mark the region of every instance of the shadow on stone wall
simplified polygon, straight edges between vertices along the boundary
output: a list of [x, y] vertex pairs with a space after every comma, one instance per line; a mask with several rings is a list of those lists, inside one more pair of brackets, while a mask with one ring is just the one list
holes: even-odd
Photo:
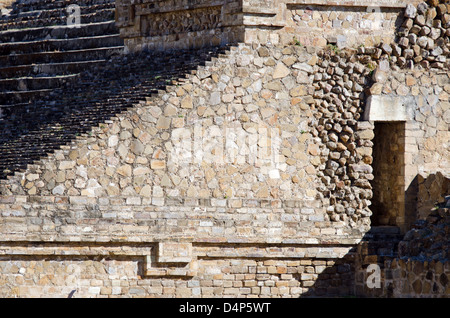
[[[342, 258], [336, 261], [335, 266], [328, 267], [322, 272], [318, 274], [316, 282], [302, 297], [307, 298], [338, 298], [361, 297], [389, 297], [389, 288], [383, 287], [384, 276], [384, 262], [388, 259], [393, 258], [396, 253], [397, 245], [400, 238], [398, 228], [394, 227], [374, 227], [365, 235], [359, 244], [355, 246]], [[368, 288], [367, 281], [371, 272], [366, 269], [372, 264], [376, 264], [380, 267], [381, 273], [381, 288]]]
[[222, 47], [192, 51], [189, 50], [159, 53], [145, 52], [134, 55], [112, 57], [110, 61], [103, 66], [83, 72], [79, 81], [59, 89], [58, 93], [44, 98], [12, 111], [1, 121], [0, 136], [0, 179], [4, 179], [31, 164], [62, 146], [69, 143], [81, 134], [88, 134], [91, 129], [108, 120], [120, 113], [137, 104], [145, 104], [147, 99], [165, 89], [166, 85], [173, 85], [195, 69], [223, 51]]
[[360, 243], [352, 248], [347, 255], [338, 261], [332, 266], [319, 273], [316, 281], [302, 297], [363, 297], [378, 298], [411, 297], [429, 297], [446, 298], [450, 296], [450, 268], [449, 253], [450, 241], [449, 237], [450, 229], [450, 195], [448, 179], [439, 172], [424, 178], [418, 175], [409, 190], [415, 197], [428, 202], [431, 196], [434, 207], [428, 210], [428, 215], [424, 218], [416, 218], [415, 209], [413, 214], [415, 218], [408, 231], [403, 235], [398, 227], [392, 226], [374, 226], [365, 234]]

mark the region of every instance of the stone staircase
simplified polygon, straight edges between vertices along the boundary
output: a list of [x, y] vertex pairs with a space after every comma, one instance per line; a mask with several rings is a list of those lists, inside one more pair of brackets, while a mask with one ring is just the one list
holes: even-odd
[[67, 7], [70, 5], [76, 5], [80, 6], [80, 18], [82, 24], [110, 21], [114, 21], [115, 11], [115, 0], [26, 0], [21, 0], [13, 3], [11, 12], [6, 16], [0, 18], [0, 30], [5, 30], [31, 28], [41, 28], [45, 26], [67, 25]]
[[[105, 10], [115, 3], [111, 0], [71, 1], [29, 0], [17, 2], [10, 14], [0, 20], [0, 52], [0, 182], [4, 183], [6, 178], [25, 169], [53, 151], [88, 133], [91, 128], [111, 119], [115, 115], [147, 100], [156, 94], [163, 93], [167, 85], [182, 82], [185, 76], [207, 61], [224, 52], [225, 48], [215, 48], [200, 50], [157, 53], [145, 52], [134, 56], [121, 54], [123, 47], [112, 17], [107, 15], [109, 20], [100, 21], [95, 9], [100, 7], [99, 16], [103, 16]], [[91, 11], [86, 8], [81, 19], [82, 25], [79, 29], [66, 27], [64, 18], [57, 19], [66, 6], [75, 2], [81, 6], [92, 6]], [[7, 25], [18, 28], [4, 30]], [[61, 24], [55, 26], [52, 21]]]
[[[114, 0], [85, 0], [81, 1], [63, 0], [58, 1], [42, 0], [21, 0], [13, 3], [11, 12], [7, 15], [0, 17], [0, 119], [15, 112], [15, 108], [23, 106], [35, 100], [53, 93], [55, 89], [63, 85], [77, 81], [82, 70], [91, 68], [103, 63], [113, 55], [123, 52], [123, 42], [118, 35], [114, 20]], [[65, 9], [71, 4], [76, 4], [80, 6], [80, 26], [74, 27], [67, 25], [68, 14]]]
[[188, 73], [194, 72], [199, 65], [204, 65], [207, 61], [223, 52], [221, 48], [213, 48], [193, 52], [189, 50], [163, 53], [151, 53], [112, 58], [106, 65], [97, 68], [92, 72], [86, 72], [81, 73], [78, 80], [70, 85], [62, 86], [32, 103], [21, 105], [16, 104], [16, 108], [21, 110], [10, 114], [0, 123], [0, 180], [17, 172], [25, 171], [28, 165], [33, 164], [48, 154], [64, 145], [68, 144], [76, 138], [88, 138], [88, 132], [94, 127], [109, 120], [117, 114], [135, 105], [144, 104], [151, 98], [165, 93], [167, 85], [182, 83]]

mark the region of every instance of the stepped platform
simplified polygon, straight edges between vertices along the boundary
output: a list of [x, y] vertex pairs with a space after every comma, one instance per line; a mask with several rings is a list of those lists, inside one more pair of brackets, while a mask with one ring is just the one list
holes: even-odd
[[79, 28], [65, 25], [45, 26], [23, 29], [11, 29], [5, 30], [0, 33], [0, 44], [2, 44], [2, 49], [1, 53], [6, 53], [9, 51], [4, 51], [4, 48], [14, 47], [18, 45], [22, 42], [42, 41], [47, 40], [61, 39], [66, 40], [68, 39], [109, 35], [113, 34], [118, 36], [118, 31], [113, 20], [109, 20], [105, 21], [86, 24], [82, 24]]

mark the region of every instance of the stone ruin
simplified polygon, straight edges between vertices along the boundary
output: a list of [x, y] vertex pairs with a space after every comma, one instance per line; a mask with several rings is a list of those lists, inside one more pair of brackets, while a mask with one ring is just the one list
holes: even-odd
[[[83, 297], [303, 297], [315, 296], [446, 297], [450, 294], [448, 250], [448, 208], [428, 211], [448, 194], [450, 101], [450, 4], [446, 1], [381, 1], [375, 6], [369, 1], [282, 0], [134, 1], [75, 1], [81, 8], [81, 26], [66, 26], [66, 7], [74, 1], [15, 1], [0, 17], [0, 130], [0, 230], [3, 236], [0, 251], [0, 295], [4, 297], [66, 297], [71, 294]], [[371, 289], [367, 284], [369, 264], [382, 268], [382, 286]]]

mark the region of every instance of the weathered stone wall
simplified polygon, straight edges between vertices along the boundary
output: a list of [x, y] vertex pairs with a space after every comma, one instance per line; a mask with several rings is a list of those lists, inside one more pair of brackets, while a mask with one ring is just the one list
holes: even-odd
[[446, 176], [441, 172], [437, 172], [437, 173], [426, 176], [419, 174], [417, 180], [418, 185], [417, 206], [418, 219], [425, 219], [428, 215], [432, 208], [436, 207], [436, 204], [442, 201], [443, 196], [450, 194], [450, 176]]
[[155, 49], [188, 48], [224, 44], [235, 44], [239, 42], [278, 45], [285, 45], [298, 42], [308, 46], [324, 47], [329, 43], [334, 43], [341, 47], [356, 47], [360, 45], [373, 46], [382, 42], [392, 42], [395, 38], [396, 30], [399, 26], [399, 18], [407, 3], [412, 3], [416, 1], [379, 1], [375, 3], [365, 0], [334, 2], [323, 0], [278, 0], [274, 1], [258, 0], [237, 1], [233, 0], [185, 1], [165, 1], [145, 0], [131, 3], [120, 1], [116, 2], [117, 14], [117, 24], [121, 29], [121, 34], [129, 51], [139, 51], [143, 49]]
[[[381, 42], [391, 42], [395, 37], [395, 31], [397, 27], [400, 14], [405, 6], [405, 1], [379, 1], [375, 2], [367, 1], [337, 1], [333, 2], [322, 0], [309, 1], [305, 0], [279, 1], [271, 2], [271, 15], [266, 13], [254, 16], [244, 17], [244, 24], [258, 27], [246, 29], [246, 43], [269, 41], [276, 44], [286, 44], [298, 41], [304, 45], [311, 45], [324, 47], [329, 43], [333, 43], [340, 47], [356, 47], [360, 45], [373, 46]], [[258, 1], [248, 1], [253, 8], [259, 8]]]
[[[406, 233], [398, 246], [398, 255], [368, 255], [367, 250], [361, 247], [357, 260], [355, 287], [357, 294], [376, 297], [450, 297], [450, 271], [449, 252], [450, 206], [450, 197], [446, 196], [445, 200], [440, 199], [434, 208], [429, 210], [428, 217], [415, 222], [411, 230]], [[373, 264], [378, 264], [378, 268], [368, 268]], [[377, 286], [367, 284], [368, 280], [372, 283]]]
[[117, 0], [116, 5], [116, 21], [122, 36], [125, 40], [125, 46], [130, 52], [148, 49], [153, 50], [184, 49], [223, 45], [239, 42], [243, 40], [241, 5], [240, 1], [230, 0], [190, 1], [144, 0], [131, 3], [127, 1]]
[[[44, 229], [32, 223], [25, 206], [34, 205], [29, 212], [50, 211], [51, 233], [63, 241], [65, 237], [103, 236], [100, 224], [105, 221], [115, 228], [117, 217], [122, 216], [130, 222], [140, 218], [142, 227], [128, 227], [137, 236], [152, 241], [162, 237], [188, 236], [195, 240], [317, 243], [344, 239], [357, 240], [369, 225], [369, 206], [371, 169], [367, 164], [371, 159], [370, 154], [361, 154], [357, 147], [371, 147], [372, 125], [352, 119], [363, 110], [356, 99], [362, 88], [355, 89], [346, 100], [339, 99], [340, 107], [332, 106], [339, 94], [329, 91], [322, 81], [332, 79], [322, 75], [335, 55], [323, 55], [318, 66], [319, 56], [303, 47], [261, 47], [255, 50], [243, 45], [231, 49], [231, 53], [200, 69], [185, 82], [119, 116], [111, 122], [93, 129], [92, 133], [52, 155], [46, 160], [9, 180], [3, 187], [5, 213], [14, 207], [21, 211], [15, 215], [26, 222], [18, 230], [12, 222], [5, 223], [5, 234], [32, 236]], [[82, 224], [83, 215], [89, 219], [88, 233], [68, 222], [56, 225], [54, 216], [62, 213]], [[358, 70], [361, 86], [369, 70], [356, 62], [348, 66]], [[121, 226], [119, 231], [108, 230], [106, 236], [111, 238], [128, 232]], [[315, 94], [321, 94], [328, 102], [314, 99]], [[80, 216], [75, 216], [74, 204], [79, 207]]]
[[[393, 295], [395, 297], [413, 296], [418, 297], [439, 297], [443, 295], [446, 297], [450, 296], [450, 268], [449, 255], [450, 207], [450, 197], [447, 195], [444, 200], [440, 198], [435, 201], [433, 208], [429, 208], [429, 212], [426, 218], [417, 221], [411, 230], [407, 232], [403, 239], [399, 244], [399, 259], [394, 259], [387, 267], [391, 272], [386, 283], [392, 285]], [[428, 186], [432, 195], [444, 193], [449, 194], [449, 179], [445, 179], [439, 172], [438, 174], [429, 176]], [[426, 186], [421, 183], [421, 187]], [[424, 194], [421, 198], [425, 198]], [[438, 188], [438, 190], [431, 188]]]
[[450, 197], [446, 195], [446, 201], [439, 200], [432, 209], [429, 210], [428, 216], [415, 222], [411, 230], [406, 233], [399, 245], [399, 257], [406, 258], [413, 258], [422, 260], [445, 261], [449, 259], [449, 247], [450, 241], [448, 235], [450, 228]]
[[[372, 95], [370, 104], [391, 111], [383, 113], [378, 119], [376, 114], [372, 117], [376, 122], [376, 131], [380, 133], [379, 145], [375, 150], [379, 157], [375, 159], [374, 166], [376, 176], [374, 186], [384, 192], [384, 196], [375, 195], [381, 205], [390, 196], [395, 196], [397, 200], [389, 200], [389, 207], [385, 206], [385, 212], [389, 214], [386, 210], [408, 211], [409, 215], [400, 216], [404, 213], [396, 211], [397, 219], [394, 223], [398, 225], [405, 223], [410, 224], [419, 216], [417, 203], [421, 201], [418, 185], [420, 175], [425, 176], [439, 172], [448, 175], [449, 157], [448, 146], [449, 138], [448, 126], [450, 122], [446, 115], [450, 105], [448, 101], [450, 89], [448, 73], [439, 71], [429, 72], [421, 70], [407, 71], [391, 71], [392, 77], [376, 89], [379, 83], [375, 83], [372, 87], [373, 92], [378, 89], [379, 95]], [[444, 191], [438, 195], [445, 195]]]
[[380, 288], [369, 288], [366, 281], [373, 279], [369, 276], [374, 274], [373, 270], [367, 270], [367, 266], [356, 274], [357, 293], [362, 296], [371, 297], [394, 298], [447, 298], [450, 294], [450, 286], [449, 282], [450, 274], [450, 262], [446, 261], [428, 261], [412, 259], [396, 259], [385, 261], [384, 267], [380, 271]]
[[[410, 214], [397, 219], [396, 224], [410, 224], [419, 217], [417, 202], [422, 201], [418, 187], [419, 175], [425, 176], [439, 172], [448, 175], [449, 157], [448, 146], [449, 138], [448, 133], [449, 120], [446, 115], [450, 105], [448, 101], [450, 89], [450, 80], [447, 72], [425, 72], [421, 70], [414, 71], [393, 71], [391, 79], [384, 84], [380, 95], [380, 100], [386, 99], [382, 104], [401, 105], [404, 112], [398, 119], [398, 113], [390, 124], [376, 124], [380, 127], [392, 127], [400, 119], [404, 126], [400, 132], [393, 129], [388, 133], [387, 138], [401, 138], [400, 143], [395, 146], [396, 142], [391, 144], [391, 152], [380, 150], [381, 155], [385, 160], [394, 155], [400, 156], [397, 162], [392, 161], [390, 167], [396, 175], [401, 174], [397, 182], [398, 187], [394, 191], [399, 199], [399, 211], [406, 211]], [[376, 179], [381, 183], [383, 179], [393, 178], [392, 173], [390, 178], [386, 176]], [[389, 183], [391, 191], [395, 183]], [[445, 195], [444, 191], [438, 195]], [[398, 217], [404, 213], [397, 213]], [[376, 173], [382, 173], [382, 169]], [[384, 199], [380, 196], [380, 202]], [[394, 208], [394, 204], [389, 208]], [[385, 142], [381, 139], [381, 143]]]
[[401, 259], [392, 261], [389, 271], [392, 272], [387, 275], [387, 284], [392, 284], [392, 297], [400, 298], [401, 297], [448, 297], [450, 294], [450, 286], [449, 282], [450, 274], [450, 262], [429, 261], [431, 262], [416, 260], [403, 260]]
[[[448, 75], [450, 50], [449, 43], [449, 29], [450, 23], [447, 4], [435, 2], [421, 3], [416, 7], [407, 5], [398, 35], [398, 42], [389, 44], [383, 43], [373, 52], [372, 57], [379, 56], [374, 66], [373, 83], [370, 88], [363, 119], [375, 121], [380, 128], [385, 121], [392, 127], [398, 123], [404, 123], [404, 132], [399, 132], [394, 129], [385, 136], [394, 140], [398, 135], [402, 144], [391, 146], [400, 149], [397, 162], [391, 162], [391, 172], [395, 170], [395, 175], [401, 175], [397, 181], [397, 189], [393, 189], [396, 183], [389, 183], [389, 188], [398, 194], [398, 210], [395, 224], [401, 227], [403, 232], [419, 217], [417, 202], [421, 201], [418, 189], [418, 174], [425, 176], [441, 171], [445, 176], [448, 172], [449, 158], [448, 145], [449, 139], [448, 130], [449, 120], [447, 115], [449, 107], [450, 80]], [[378, 149], [385, 161], [394, 153]], [[364, 48], [359, 47], [360, 52], [368, 51]], [[380, 189], [386, 189], [386, 181]], [[373, 183], [382, 182], [383, 177]], [[385, 143], [381, 137], [378, 142]], [[380, 196], [380, 201], [385, 200]], [[380, 171], [374, 172], [379, 175]]]

